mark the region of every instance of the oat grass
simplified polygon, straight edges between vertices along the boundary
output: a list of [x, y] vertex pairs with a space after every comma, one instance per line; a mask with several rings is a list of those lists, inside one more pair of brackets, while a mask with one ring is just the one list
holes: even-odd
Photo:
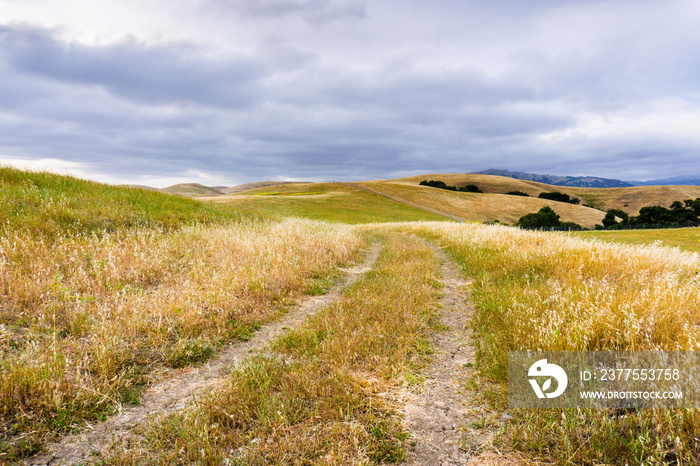
[[320, 311], [300, 328], [289, 332], [274, 344], [275, 351], [252, 359], [236, 371], [213, 392], [186, 411], [161, 419], [142, 430], [144, 438], [139, 445], [115, 445], [113, 456], [107, 459], [107, 464], [280, 464], [299, 465], [322, 464], [371, 464], [402, 461], [405, 457], [406, 435], [402, 429], [391, 394], [422, 366], [430, 349], [426, 339], [436, 316], [437, 265], [429, 248], [413, 239], [389, 234], [385, 248], [374, 270], [348, 289], [337, 303]]
[[236, 338], [247, 338], [253, 330], [282, 311], [302, 293], [316, 293], [336, 272], [336, 267], [354, 258], [363, 239], [348, 227], [301, 220], [287, 220], [282, 222], [252, 221], [222, 226], [195, 225], [174, 231], [150, 229], [43, 239], [16, 232], [0, 238], [0, 443], [0, 458], [16, 456], [36, 448], [45, 440], [109, 415], [120, 403], [137, 401], [140, 388], [156, 377], [156, 369], [182, 367], [210, 357], [223, 342]]
[[[486, 381], [495, 381], [500, 388], [485, 395], [498, 408], [506, 410], [507, 352], [517, 350], [581, 351], [632, 350], [700, 350], [700, 260], [697, 254], [660, 246], [638, 246], [582, 240], [560, 234], [529, 232], [511, 228], [471, 225], [423, 224], [405, 228], [420, 233], [445, 245], [466, 274], [474, 278], [472, 297], [476, 310], [472, 325], [475, 331], [479, 369]], [[546, 455], [559, 464], [696, 464], [700, 459], [700, 419], [696, 410], [659, 408], [621, 414], [604, 410], [522, 410], [515, 412], [505, 431], [504, 442], [535, 455]]]

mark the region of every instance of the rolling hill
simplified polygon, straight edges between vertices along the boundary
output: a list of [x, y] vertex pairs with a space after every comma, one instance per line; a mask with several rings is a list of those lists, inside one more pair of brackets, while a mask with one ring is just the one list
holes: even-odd
[[[526, 214], [536, 212], [545, 206], [551, 207], [561, 218], [562, 222], [574, 222], [591, 229], [597, 224], [601, 223], [605, 213], [593, 208], [531, 197], [506, 195], [505, 192], [518, 189], [512, 187], [507, 178], [484, 175], [474, 175], [478, 177], [489, 177], [489, 179], [473, 179], [468, 184], [477, 184], [485, 193], [471, 193], [457, 192], [417, 185], [419, 181], [393, 180], [366, 182], [359, 183], [360, 185], [404, 201], [434, 209], [456, 216], [466, 221], [498, 221], [502, 223], [513, 224]], [[450, 184], [455, 182], [448, 180], [447, 176], [435, 175], [432, 179], [440, 179]], [[491, 192], [498, 188], [498, 192]]]
[[249, 190], [244, 192], [201, 199], [218, 204], [229, 206], [240, 212], [247, 212], [267, 215], [271, 214], [287, 217], [299, 217], [355, 224], [362, 223], [432, 220], [447, 220], [443, 216], [397, 202], [354, 186], [342, 183], [296, 183], [294, 184], [280, 184]]
[[427, 174], [391, 180], [381, 180], [377, 182], [394, 184], [417, 185], [420, 181], [433, 179], [445, 181], [449, 185], [460, 187], [469, 184], [475, 184], [486, 193], [501, 194], [511, 191], [519, 191], [524, 192], [533, 197], [537, 197], [541, 192], [559, 191], [581, 199], [583, 204], [604, 211], [611, 209], [620, 209], [632, 215], [637, 215], [641, 207], [655, 205], [669, 207], [671, 203], [677, 200], [694, 199], [700, 196], [700, 186], [640, 186], [613, 188], [591, 188], [560, 186], [554, 186], [538, 182], [491, 175], [463, 174]]
[[[601, 223], [606, 210], [619, 209], [636, 216], [640, 208], [652, 205], [670, 206], [673, 201], [700, 198], [700, 186], [637, 186], [610, 188], [555, 186], [536, 181], [484, 174], [426, 174], [402, 178], [345, 183], [321, 183], [265, 181], [218, 189], [194, 183], [177, 184], [160, 191], [227, 204], [241, 211], [359, 223], [380, 221], [425, 220], [449, 218], [460, 221], [496, 221], [513, 225], [524, 215], [548, 206], [560, 215], [562, 221], [578, 223], [586, 228], [592, 228]], [[438, 189], [419, 185], [421, 180], [439, 180], [459, 188], [469, 184], [477, 185], [484, 193], [465, 193]], [[581, 206], [537, 198], [540, 193], [556, 191], [581, 199]], [[526, 193], [530, 197], [505, 195], [512, 190]]]
[[223, 195], [224, 193], [214, 188], [202, 185], [198, 183], [182, 183], [180, 184], [176, 184], [159, 190], [161, 192], [180, 195], [188, 197], [199, 197], [206, 196]]
[[538, 174], [514, 171], [494, 169], [474, 173], [481, 174], [501, 176], [524, 180], [535, 181], [551, 185], [577, 187], [592, 187], [596, 188], [617, 187], [629, 187], [634, 185], [618, 179], [610, 179], [592, 176], [580, 176], [542, 175]]

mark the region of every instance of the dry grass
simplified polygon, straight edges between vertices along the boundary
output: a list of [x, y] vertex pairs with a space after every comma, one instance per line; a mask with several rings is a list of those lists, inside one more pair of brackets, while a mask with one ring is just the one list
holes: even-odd
[[300, 328], [289, 333], [275, 343], [276, 353], [254, 358], [234, 373], [216, 390], [191, 409], [156, 421], [142, 431], [146, 439], [137, 446], [115, 445], [115, 456], [108, 459], [109, 464], [272, 464], [306, 465], [315, 464], [371, 464], [400, 461], [404, 458], [405, 435], [392, 405], [389, 394], [421, 366], [429, 347], [426, 340], [435, 312], [438, 267], [429, 249], [416, 240], [394, 234], [388, 236], [386, 246], [374, 270], [347, 290], [340, 301], [318, 313]]
[[429, 174], [389, 180], [378, 180], [384, 182], [398, 183], [414, 186], [424, 179], [432, 179], [445, 181], [449, 185], [460, 187], [469, 184], [476, 184], [486, 193], [505, 193], [509, 191], [522, 191], [535, 198], [542, 192], [559, 191], [582, 199], [582, 204], [586, 203], [600, 210], [620, 209], [632, 215], [637, 215], [641, 207], [655, 205], [669, 207], [672, 202], [700, 197], [700, 186], [656, 186], [613, 188], [585, 188], [549, 185], [537, 182], [490, 175], [462, 174]]
[[317, 293], [338, 266], [351, 259], [363, 240], [347, 226], [337, 226], [301, 220], [279, 222], [253, 221], [221, 226], [191, 226], [176, 231], [134, 230], [101, 235], [64, 237], [48, 241], [17, 233], [0, 238], [0, 380], [0, 454], [7, 458], [35, 449], [45, 437], [82, 425], [83, 420], [101, 419], [120, 402], [137, 400], [139, 389], [159, 366], [180, 367], [210, 356], [222, 342], [232, 338], [244, 338], [258, 325], [272, 318], [301, 293]]
[[549, 200], [500, 194], [483, 194], [456, 192], [424, 186], [417, 186], [394, 182], [363, 182], [361, 184], [378, 191], [407, 201], [454, 215], [468, 221], [477, 221], [481, 222], [498, 220], [503, 223], [514, 224], [524, 215], [540, 210], [544, 206], [551, 206], [564, 222], [574, 222], [591, 229], [597, 224], [601, 224], [605, 213], [591, 208]]
[[213, 204], [225, 207], [234, 208], [238, 211], [271, 216], [298, 217], [355, 224], [360, 223], [435, 220], [443, 219], [442, 217], [416, 208], [407, 206], [355, 187], [340, 183], [300, 183], [259, 188], [240, 194], [214, 197], [207, 200]]
[[266, 187], [275, 186], [279, 186], [293, 184], [303, 184], [306, 182], [292, 181], [262, 181], [256, 182], [247, 183], [231, 187], [221, 189], [220, 192], [227, 194], [234, 194], [257, 189]]
[[624, 211], [631, 215], [637, 215], [642, 207], [657, 205], [668, 207], [675, 201], [682, 201], [686, 199], [695, 199], [700, 197], [700, 186], [647, 186], [645, 187], [610, 188], [568, 188], [566, 192], [573, 194], [586, 200], [591, 204], [602, 210], [619, 209]]
[[196, 183], [181, 183], [160, 189], [159, 191], [166, 193], [179, 195], [189, 197], [199, 197], [221, 195], [225, 193], [213, 188]]
[[671, 247], [678, 247], [685, 251], [696, 252], [700, 252], [700, 228], [690, 227], [692, 228], [660, 229], [624, 230], [599, 230], [591, 231], [571, 232], [571, 235], [585, 239], [596, 239], [608, 242], [616, 242], [643, 245], [650, 245], [654, 244]]
[[[503, 194], [510, 191], [519, 191], [524, 192], [533, 197], [537, 197], [540, 192], [546, 192], [553, 191], [555, 187], [541, 183], [500, 176], [473, 174], [456, 174], [430, 174], [407, 177], [390, 180], [376, 180], [379, 182], [386, 182], [406, 184], [414, 186], [419, 184], [422, 180], [440, 180], [450, 185], [461, 187], [471, 184], [477, 185], [484, 193], [499, 194]], [[560, 189], [565, 187], [556, 187], [556, 191]]]
[[[507, 352], [517, 350], [686, 350], [697, 351], [700, 347], [700, 282], [698, 275], [700, 260], [697, 254], [659, 246], [637, 246], [582, 240], [559, 234], [520, 231], [512, 228], [469, 225], [423, 224], [406, 228], [435, 239], [446, 245], [464, 270], [475, 279], [472, 294], [476, 310], [473, 326], [478, 339], [479, 368], [486, 378], [500, 383], [501, 390], [489, 395], [494, 405], [504, 408], [507, 377]], [[506, 432], [511, 445], [537, 455], [548, 455], [560, 464], [693, 464], [700, 458], [700, 449], [694, 439], [700, 437], [700, 416], [696, 410], [655, 409], [614, 416], [603, 410], [524, 410], [514, 413]]]

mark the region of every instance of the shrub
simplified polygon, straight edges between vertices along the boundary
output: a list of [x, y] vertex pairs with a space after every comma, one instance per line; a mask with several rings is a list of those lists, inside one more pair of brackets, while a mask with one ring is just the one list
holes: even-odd
[[484, 192], [475, 185], [470, 184], [458, 189], [456, 186], [448, 186], [445, 182], [438, 180], [424, 180], [419, 183], [419, 185], [454, 191], [467, 192], [480, 193]]
[[559, 215], [554, 212], [550, 207], [546, 206], [536, 213], [527, 214], [520, 218], [516, 226], [526, 229], [541, 229], [582, 230], [583, 228], [579, 225], [573, 222], [561, 222]]
[[478, 186], [473, 184], [470, 184], [458, 189], [461, 192], [484, 193], [483, 192]]
[[564, 202], [574, 204], [580, 204], [580, 199], [571, 197], [567, 194], [559, 192], [543, 192], [538, 195], [538, 198], [553, 200], [559, 202]]

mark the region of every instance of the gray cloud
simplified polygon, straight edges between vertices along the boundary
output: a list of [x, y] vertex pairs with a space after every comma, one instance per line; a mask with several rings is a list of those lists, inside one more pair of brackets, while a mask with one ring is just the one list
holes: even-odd
[[209, 0], [208, 6], [217, 10], [234, 13], [246, 17], [252, 17], [260, 19], [298, 17], [312, 24], [325, 24], [340, 20], [361, 20], [367, 16], [366, 8], [363, 2], [349, 0]]
[[230, 34], [231, 48], [216, 48], [204, 39], [145, 40], [125, 33], [122, 39], [91, 44], [68, 39], [64, 30], [14, 23], [0, 28], [0, 154], [31, 158], [50, 157], [90, 164], [97, 171], [128, 177], [137, 174], [188, 175], [190, 169], [217, 175], [223, 184], [286, 176], [308, 179], [352, 179], [383, 178], [402, 174], [447, 171], [465, 172], [493, 167], [560, 173], [636, 178], [677, 175], [679, 170], [700, 172], [700, 138], [687, 122], [700, 116], [697, 56], [700, 38], [695, 26], [700, 13], [690, 2], [675, 0], [662, 6], [652, 2], [599, 1], [586, 3], [553, 1], [521, 2], [384, 2], [380, 5], [318, 0], [207, 1], [232, 13], [211, 22], [211, 34]]
[[[8, 65], [21, 72], [51, 80], [82, 86], [97, 86], [117, 95], [148, 104], [188, 103], [232, 107], [244, 107], [250, 105], [256, 98], [255, 82], [275, 71], [276, 63], [263, 61], [265, 57], [252, 57], [240, 56], [220, 62], [204, 58], [202, 51], [190, 44], [178, 43], [146, 45], [131, 37], [107, 46], [88, 46], [60, 41], [48, 30], [26, 27], [0, 28], [0, 54]], [[303, 57], [295, 57], [299, 61], [303, 61]]]

